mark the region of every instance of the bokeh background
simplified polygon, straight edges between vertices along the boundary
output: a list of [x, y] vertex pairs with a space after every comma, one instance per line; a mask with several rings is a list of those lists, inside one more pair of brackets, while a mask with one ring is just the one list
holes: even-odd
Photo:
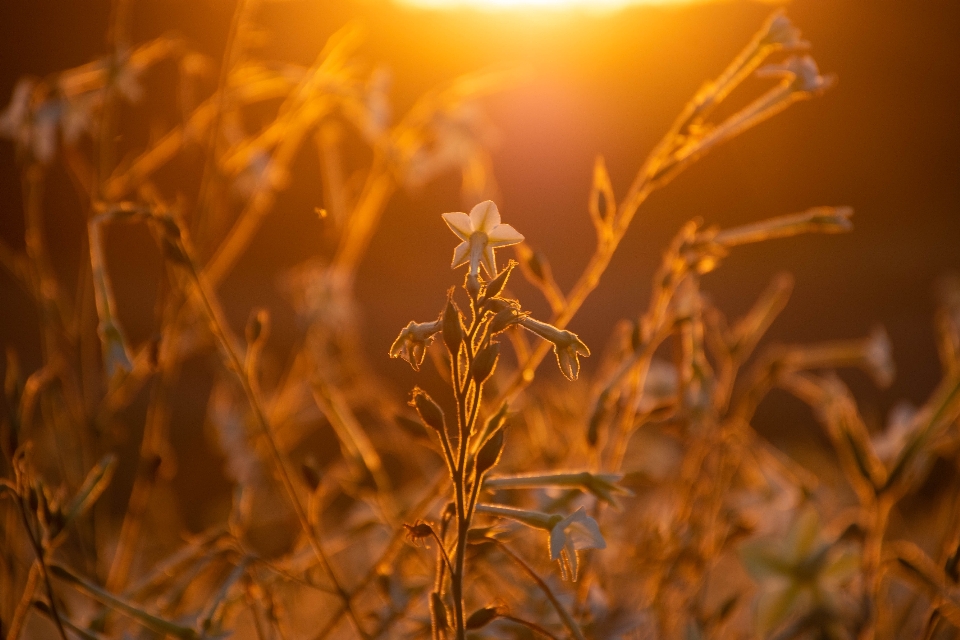
[[[881, 392], [855, 373], [851, 380], [873, 425], [899, 399], [922, 402], [940, 377], [932, 326], [936, 280], [960, 269], [960, 88], [960, 4], [954, 0], [796, 0], [783, 5], [809, 41], [822, 71], [837, 73], [840, 83], [820, 99], [799, 104], [699, 162], [644, 205], [602, 282], [571, 328], [599, 352], [617, 319], [635, 317], [647, 302], [651, 277], [665, 245], [683, 222], [696, 216], [725, 227], [823, 204], [854, 206], [855, 232], [847, 235], [805, 237], [741, 248], [704, 282], [719, 306], [733, 315], [744, 311], [777, 271], [793, 272], [797, 282], [791, 303], [773, 327], [769, 339], [792, 342], [864, 336], [877, 323], [889, 330], [899, 374], [892, 388]], [[604, 154], [618, 196], [623, 194], [643, 159], [700, 84], [719, 73], [777, 5], [747, 2], [690, 3], [673, 6], [640, 6], [600, 15], [571, 11], [426, 11], [383, 0], [266, 2], [264, 52], [308, 64], [331, 33], [353, 20], [365, 26], [364, 59], [392, 70], [395, 113], [402, 114], [425, 89], [469, 71], [491, 67], [521, 68], [523, 79], [485, 102], [500, 136], [493, 163], [503, 216], [549, 257], [558, 281], [567, 290], [593, 250], [593, 231], [585, 210], [594, 156]], [[458, 175], [451, 175], [416, 192], [401, 192], [391, 201], [358, 277], [365, 350], [372, 366], [394, 384], [399, 399], [414, 382], [408, 366], [386, 358], [389, 345], [406, 322], [431, 318], [455, 279], [448, 267], [455, 241], [438, 214], [471, 206], [461, 200]], [[272, 350], [279, 354], [299, 336], [293, 312], [277, 285], [282, 272], [316, 254], [324, 233], [314, 209], [324, 204], [314, 157], [304, 157], [252, 248], [220, 290], [225, 306], [239, 331], [253, 306], [270, 308], [273, 317]], [[103, 56], [111, 3], [106, 0], [7, 0], [0, 3], [0, 103], [5, 103], [21, 74], [44, 75]], [[145, 342], [154, 330], [154, 294], [161, 271], [160, 256], [145, 230], [119, 227], [109, 233], [109, 266], [115, 279], [120, 317], [134, 346]], [[136, 0], [133, 5], [135, 43], [175, 29], [194, 47], [219, 61], [234, 3], [227, 0]], [[65, 175], [53, 174], [47, 192], [48, 234], [65, 284], [75, 277], [85, 213]], [[16, 347], [28, 372], [40, 362], [35, 312], [7, 275], [0, 273], [0, 345]], [[23, 245], [21, 192], [12, 144], [0, 144], [0, 236], [15, 248]], [[808, 411], [776, 395], [762, 409], [757, 424], [774, 439], [815, 437]], [[129, 115], [122, 130], [161, 131], [174, 122], [173, 109], [150, 103], [151, 122]], [[195, 175], [171, 176], [169, 184], [195, 185]], [[546, 305], [532, 302], [533, 311], [546, 316]], [[598, 358], [584, 362], [588, 373]]]

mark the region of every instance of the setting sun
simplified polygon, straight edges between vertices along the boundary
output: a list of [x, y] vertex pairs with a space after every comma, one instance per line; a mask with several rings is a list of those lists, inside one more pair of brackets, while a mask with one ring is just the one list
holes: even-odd
[[614, 10], [633, 5], [655, 5], [686, 4], [696, 0], [400, 0], [401, 3], [424, 8], [442, 9], [449, 8], [469, 8], [492, 11], [507, 9], [522, 8], [564, 9], [573, 8], [587, 10], [594, 12], [601, 12]]

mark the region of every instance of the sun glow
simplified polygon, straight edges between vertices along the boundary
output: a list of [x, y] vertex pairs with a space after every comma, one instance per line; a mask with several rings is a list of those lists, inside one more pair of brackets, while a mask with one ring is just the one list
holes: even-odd
[[399, 0], [405, 4], [426, 8], [440, 9], [453, 8], [470, 8], [489, 11], [493, 11], [518, 8], [523, 9], [566, 9], [570, 8], [584, 10], [592, 12], [606, 12], [634, 5], [665, 5], [690, 3], [695, 0]]

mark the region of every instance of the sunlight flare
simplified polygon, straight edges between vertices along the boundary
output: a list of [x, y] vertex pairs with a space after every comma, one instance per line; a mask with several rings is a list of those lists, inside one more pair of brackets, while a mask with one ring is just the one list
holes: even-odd
[[552, 10], [573, 9], [586, 10], [592, 12], [607, 12], [635, 5], [671, 5], [688, 4], [698, 0], [399, 0], [401, 3], [422, 8], [441, 9], [471, 8], [487, 11], [494, 11], [512, 9], [547, 9]]

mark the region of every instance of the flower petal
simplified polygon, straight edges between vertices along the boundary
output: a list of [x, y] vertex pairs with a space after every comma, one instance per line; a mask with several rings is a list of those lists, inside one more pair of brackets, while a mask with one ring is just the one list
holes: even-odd
[[463, 241], [467, 241], [475, 229], [470, 216], [462, 212], [451, 212], [442, 214], [442, 218], [453, 232]]
[[497, 271], [495, 255], [493, 248], [487, 243], [484, 248], [481, 263], [491, 279], [496, 277], [498, 272]]
[[524, 240], [524, 236], [518, 232], [509, 224], [499, 224], [487, 231], [488, 241], [489, 245], [496, 248], [499, 247], [508, 246], [522, 242]]
[[578, 578], [578, 553], [572, 545], [568, 544], [565, 548], [566, 555], [568, 560], [569, 568], [569, 572], [568, 576], [571, 581], [576, 582]]
[[567, 528], [567, 534], [568, 544], [572, 545], [573, 549], [602, 549], [606, 548], [606, 543], [600, 531], [597, 521], [584, 513], [582, 518], [570, 523]]
[[566, 533], [562, 524], [562, 521], [551, 529], [550, 534], [550, 556], [551, 560], [557, 560], [566, 543]]
[[469, 254], [470, 244], [467, 240], [459, 244], [455, 249], [452, 264], [452, 268], [456, 268], [466, 263], [469, 259]]
[[481, 231], [489, 235], [492, 230], [500, 224], [501, 218], [497, 206], [493, 201], [487, 200], [476, 205], [470, 212], [469, 217], [472, 223], [474, 231]]

